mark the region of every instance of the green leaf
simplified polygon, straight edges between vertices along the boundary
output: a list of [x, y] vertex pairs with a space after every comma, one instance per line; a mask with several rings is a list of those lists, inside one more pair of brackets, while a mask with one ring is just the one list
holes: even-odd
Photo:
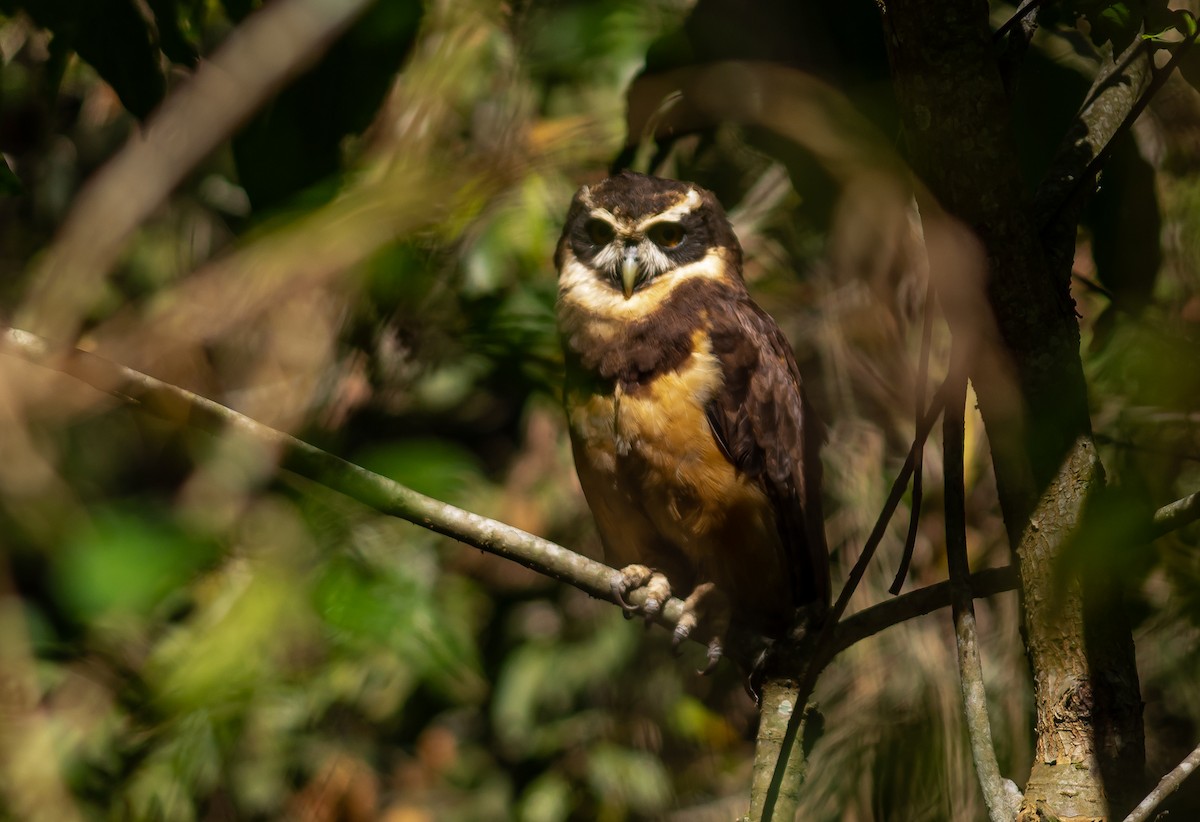
[[[391, 585], [381, 579], [368, 576], [364, 571], [348, 562], [335, 562], [328, 568], [315, 589], [316, 606], [323, 619], [332, 627], [350, 636], [365, 638], [374, 643], [386, 644], [390, 638], [407, 634], [414, 619], [414, 612], [423, 605], [428, 608], [428, 600], [420, 592]], [[426, 600], [423, 604], [418, 599]]]
[[1176, 27], [1186, 38], [1196, 38], [1198, 26], [1196, 18], [1189, 11], [1182, 9], [1178, 9], [1173, 12]]
[[529, 785], [522, 796], [517, 811], [517, 818], [522, 822], [560, 822], [569, 818], [573, 807], [571, 786], [563, 776], [555, 772], [549, 772], [540, 776]]
[[666, 807], [671, 797], [670, 780], [660, 759], [648, 753], [623, 748], [608, 744], [600, 744], [593, 748], [588, 760], [588, 779], [594, 793], [605, 801], [629, 808], [641, 814], [652, 814]]
[[1092, 28], [1092, 41], [1100, 46], [1107, 41], [1111, 42], [1115, 55], [1123, 52], [1133, 41], [1138, 34], [1145, 11], [1136, 3], [1118, 2], [1100, 10], [1097, 14], [1087, 15]]
[[155, 514], [118, 508], [100, 513], [66, 545], [56, 564], [55, 579], [57, 591], [72, 612], [86, 621], [115, 612], [140, 614], [148, 612], [166, 596], [184, 583], [213, 557], [212, 547], [180, 530]]
[[1186, 36], [1185, 28], [1180, 24], [1187, 22], [1180, 19], [1180, 12], [1170, 10], [1166, 0], [1149, 0], [1144, 16], [1143, 27], [1145, 32], [1142, 37], [1146, 39], [1159, 40], [1163, 34], [1177, 30]]

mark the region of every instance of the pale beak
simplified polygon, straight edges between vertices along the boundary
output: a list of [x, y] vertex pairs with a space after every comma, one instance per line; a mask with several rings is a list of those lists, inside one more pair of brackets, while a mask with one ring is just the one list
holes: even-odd
[[621, 264], [621, 277], [624, 295], [627, 300], [632, 296], [634, 289], [641, 278], [641, 271], [638, 260], [638, 252], [636, 247], [628, 247]]

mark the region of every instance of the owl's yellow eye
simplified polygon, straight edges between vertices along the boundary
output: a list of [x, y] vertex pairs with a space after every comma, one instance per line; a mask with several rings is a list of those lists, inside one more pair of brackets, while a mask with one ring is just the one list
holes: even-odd
[[683, 227], [678, 223], [672, 222], [663, 222], [655, 224], [648, 229], [647, 236], [657, 245], [662, 248], [673, 248], [679, 245], [684, 238], [685, 234]]
[[589, 240], [596, 245], [605, 245], [612, 241], [615, 235], [612, 225], [606, 221], [598, 219], [592, 219], [587, 222], [585, 227]]

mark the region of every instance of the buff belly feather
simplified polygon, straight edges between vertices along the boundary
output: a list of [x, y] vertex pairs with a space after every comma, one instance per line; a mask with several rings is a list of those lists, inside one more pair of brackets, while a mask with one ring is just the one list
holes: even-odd
[[599, 525], [608, 561], [617, 566], [640, 562], [661, 570], [682, 593], [703, 582], [715, 582], [740, 614], [761, 625], [789, 619], [790, 590], [779, 559], [782, 554], [773, 509], [763, 490], [739, 473], [716, 442], [705, 413], [708, 402], [721, 389], [722, 371], [705, 336], [696, 334], [692, 355], [677, 369], [629, 391], [618, 385], [612, 393], [573, 394], [568, 400], [571, 437], [581, 484]]

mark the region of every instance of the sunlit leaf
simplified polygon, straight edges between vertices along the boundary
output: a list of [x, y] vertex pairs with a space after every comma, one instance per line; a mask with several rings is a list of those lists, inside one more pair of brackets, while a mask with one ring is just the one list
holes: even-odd
[[82, 619], [94, 619], [114, 612], [145, 613], [182, 585], [213, 556], [213, 545], [190, 535], [151, 507], [141, 513], [136, 508], [125, 506], [97, 512], [92, 522], [82, 527], [63, 551], [57, 563], [56, 587], [72, 611]]
[[278, 676], [289, 652], [299, 645], [313, 626], [308, 622], [305, 594], [294, 577], [290, 579], [281, 567], [233, 568], [221, 581], [219, 595], [158, 645], [148, 665], [148, 676], [162, 702], [182, 711], [212, 708], [235, 710], [241, 701], [248, 699], [259, 685]]
[[569, 818], [573, 804], [571, 784], [561, 775], [551, 772], [541, 776], [526, 788], [517, 809], [517, 818], [522, 822], [560, 822]]
[[638, 813], [647, 814], [662, 810], [671, 798], [670, 781], [659, 759], [645, 752], [627, 749], [608, 744], [595, 746], [588, 754], [588, 779], [593, 792], [606, 804], [626, 807]]
[[411, 586], [400, 586], [379, 577], [370, 577], [346, 561], [330, 564], [314, 591], [318, 611], [334, 630], [379, 644], [386, 644], [390, 638], [402, 636], [410, 632], [417, 613], [428, 609], [430, 605], [427, 595]]

